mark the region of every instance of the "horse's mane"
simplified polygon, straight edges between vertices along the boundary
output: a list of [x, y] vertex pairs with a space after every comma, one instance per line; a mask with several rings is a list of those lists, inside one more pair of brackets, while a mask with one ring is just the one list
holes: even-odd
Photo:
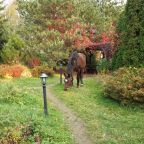
[[78, 52], [76, 51], [74, 51], [71, 55], [68, 61], [67, 68], [66, 72], [67, 70], [67, 74], [72, 74], [73, 69], [76, 59], [77, 61], [78, 56]]

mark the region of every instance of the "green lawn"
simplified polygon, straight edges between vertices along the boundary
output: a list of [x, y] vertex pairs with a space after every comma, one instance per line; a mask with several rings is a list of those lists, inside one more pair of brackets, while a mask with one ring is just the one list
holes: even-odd
[[105, 82], [106, 77], [96, 76], [98, 77], [89, 77], [85, 78], [85, 84], [84, 86], [77, 89], [75, 83], [75, 87], [72, 88], [67, 91], [63, 91], [63, 85], [58, 84], [50, 90], [58, 97], [63, 101], [65, 102], [67, 106], [71, 108], [85, 123], [88, 133], [96, 143], [101, 144], [143, 144], [144, 142], [144, 111], [138, 107], [127, 107], [123, 106], [112, 100], [104, 97], [102, 91], [103, 93], [103, 88], [102, 81]]
[[[51, 103], [48, 103], [49, 113], [49, 117], [45, 117], [43, 113], [43, 109], [42, 88], [41, 83], [39, 79], [36, 79], [32, 78], [30, 79], [18, 79], [8, 80], [0, 79], [0, 143], [3, 144], [17, 143], [24, 144], [31, 144], [36, 142], [40, 142], [43, 144], [74, 144], [73, 139], [69, 130], [63, 118], [62, 114], [51, 105]], [[51, 78], [49, 78], [47, 83], [49, 84], [54, 83], [55, 79]]]
[[[31, 79], [24, 79], [4, 80], [0, 80], [0, 143], [2, 143], [2, 138], [4, 144], [8, 144], [13, 140], [23, 144], [31, 144], [36, 141], [40, 141], [44, 144], [73, 144], [74, 141], [68, 128], [64, 121], [61, 113], [53, 107], [48, 100], [49, 115], [50, 116], [46, 118], [43, 113], [43, 108], [42, 89], [41, 84], [39, 79]], [[112, 100], [103, 97], [103, 86], [101, 81], [105, 82], [105, 78], [97, 76], [98, 77], [89, 77], [85, 78], [85, 85], [79, 89], [76, 88], [76, 85], [72, 88], [67, 91], [63, 91], [63, 85], [60, 85], [58, 77], [52, 78], [48, 78], [47, 85], [56, 85], [53, 87], [51, 87], [51, 91], [59, 98], [79, 116], [85, 123], [87, 129], [87, 133], [92, 137], [96, 144], [144, 144], [144, 114], [143, 110], [138, 107], [125, 107], [120, 105], [116, 102]]]

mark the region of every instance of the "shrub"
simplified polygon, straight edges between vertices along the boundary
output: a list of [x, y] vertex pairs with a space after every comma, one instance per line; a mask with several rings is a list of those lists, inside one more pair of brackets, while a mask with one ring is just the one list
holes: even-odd
[[103, 59], [99, 61], [98, 64], [97, 69], [99, 73], [108, 73], [110, 71], [111, 67], [111, 61], [105, 60], [107, 59]]
[[29, 69], [24, 70], [21, 74], [21, 77], [29, 78], [33, 76], [32, 75]]
[[39, 77], [42, 72], [46, 73], [48, 76], [53, 76], [54, 75], [54, 71], [50, 68], [46, 66], [37, 66], [39, 67], [35, 67], [32, 71], [32, 76], [37, 77]]
[[13, 47], [8, 45], [9, 44], [6, 44], [2, 51], [1, 55], [2, 59], [5, 64], [15, 64], [19, 62], [20, 60], [20, 55], [19, 57], [20, 53], [20, 52]]
[[7, 65], [0, 65], [0, 77], [3, 78], [11, 78], [16, 77], [18, 77], [16, 78], [21, 77], [22, 73], [27, 70], [28, 70], [28, 68], [19, 64], [20, 65], [11, 65], [13, 66]]
[[27, 69], [27, 68], [21, 65], [14, 65], [10, 67], [12, 72], [12, 77], [20, 77], [22, 72], [26, 69]]
[[129, 67], [131, 68], [121, 68], [115, 72], [114, 73], [107, 82], [105, 86], [105, 95], [109, 97], [119, 101], [123, 103], [128, 103], [137, 102], [144, 103], [144, 68], [139, 68], [139, 69]]
[[33, 68], [41, 65], [39, 64], [41, 63], [39, 59], [40, 58], [35, 57], [33, 58], [30, 59], [30, 61], [29, 59], [27, 63], [30, 68]]
[[21, 54], [21, 50], [24, 46], [24, 42], [19, 37], [15, 35], [12, 35], [9, 39], [8, 41], [4, 46], [2, 50], [0, 56], [1, 54], [2, 61], [6, 64], [16, 64], [20, 62], [22, 56]]
[[0, 65], [0, 77], [3, 78], [6, 76], [8, 76], [12, 77], [12, 72], [10, 70], [8, 65]]

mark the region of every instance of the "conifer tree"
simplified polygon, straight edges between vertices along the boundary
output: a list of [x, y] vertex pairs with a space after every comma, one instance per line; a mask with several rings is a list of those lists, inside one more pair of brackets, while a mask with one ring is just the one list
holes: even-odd
[[126, 5], [125, 12], [123, 18], [120, 19], [118, 28], [120, 32], [120, 44], [118, 49], [114, 56], [112, 65], [114, 69], [124, 66], [133, 66], [137, 67], [144, 66], [144, 17], [143, 19], [144, 11], [144, 0], [128, 0]]

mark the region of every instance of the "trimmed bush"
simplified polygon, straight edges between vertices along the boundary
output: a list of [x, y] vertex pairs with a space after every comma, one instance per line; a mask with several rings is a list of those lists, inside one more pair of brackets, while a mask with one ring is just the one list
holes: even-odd
[[37, 66], [39, 67], [34, 67], [36, 68], [32, 69], [32, 76], [37, 77], [39, 77], [42, 72], [46, 73], [48, 76], [53, 76], [54, 75], [54, 71], [50, 68], [46, 66]]
[[131, 68], [121, 68], [115, 72], [114, 72], [113, 76], [110, 77], [105, 86], [105, 94], [106, 96], [114, 99], [119, 101], [123, 103], [130, 103], [135, 102], [144, 103], [144, 68], [139, 68], [139, 69], [129, 67]]

